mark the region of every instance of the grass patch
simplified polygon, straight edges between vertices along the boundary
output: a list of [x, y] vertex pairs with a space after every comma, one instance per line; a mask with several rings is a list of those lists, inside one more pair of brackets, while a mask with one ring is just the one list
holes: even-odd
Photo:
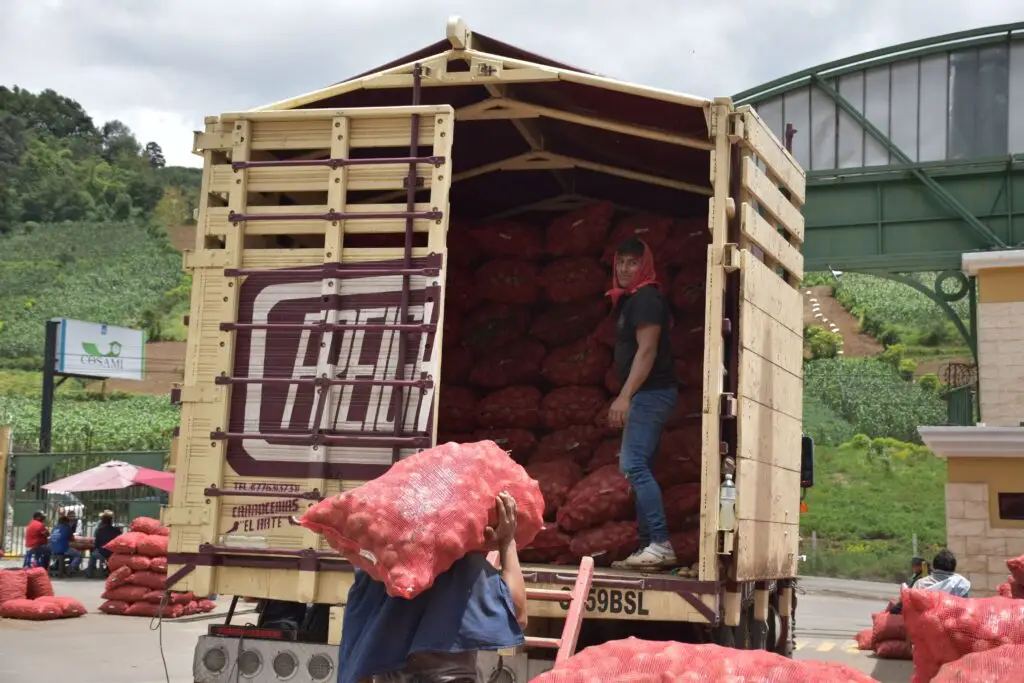
[[[800, 571], [812, 575], [871, 580], [897, 581], [906, 579], [913, 550], [912, 537], [918, 536], [918, 553], [930, 558], [945, 542], [945, 464], [923, 447], [876, 438], [868, 448], [842, 447], [824, 447], [816, 449], [816, 486], [807, 492], [808, 512], [801, 517], [802, 552], [808, 556]], [[817, 552], [811, 552], [811, 532], [817, 533]]]

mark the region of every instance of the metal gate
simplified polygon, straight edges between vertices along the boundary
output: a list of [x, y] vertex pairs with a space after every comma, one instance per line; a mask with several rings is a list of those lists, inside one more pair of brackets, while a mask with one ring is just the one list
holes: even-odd
[[121, 452], [42, 454], [10, 454], [4, 479], [4, 495], [0, 495], [0, 511], [2, 518], [0, 525], [0, 544], [6, 556], [21, 556], [24, 551], [25, 529], [34, 512], [39, 511], [46, 515], [47, 526], [53, 526], [61, 509], [75, 514], [80, 521], [74, 535], [91, 537], [103, 510], [114, 511], [115, 523], [122, 525], [139, 516], [159, 517], [160, 507], [167, 503], [167, 494], [145, 486], [134, 486], [125, 489], [68, 494], [53, 494], [42, 488], [45, 484], [112, 460], [116, 460], [151, 469], [163, 470], [167, 452]]

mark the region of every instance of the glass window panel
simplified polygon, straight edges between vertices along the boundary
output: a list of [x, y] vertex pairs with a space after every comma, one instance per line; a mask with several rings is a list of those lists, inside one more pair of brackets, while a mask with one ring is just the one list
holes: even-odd
[[975, 147], [972, 152], [973, 157], [1001, 156], [1007, 154], [1009, 79], [1009, 56], [1007, 44], [980, 48], [978, 55], [978, 90], [976, 104], [976, 124]]
[[919, 84], [920, 88], [918, 160], [923, 162], [942, 160], [946, 158], [948, 85], [949, 71], [947, 54], [943, 54], [921, 58]]
[[[911, 61], [893, 64], [891, 68], [891, 95], [890, 140], [913, 161], [918, 161], [918, 149], [917, 151], [919, 63], [916, 59]], [[898, 161], [893, 158], [893, 164]]]
[[[791, 124], [798, 130], [793, 139], [792, 152], [798, 163], [805, 168], [810, 168], [810, 102], [809, 89], [805, 87], [784, 94], [783, 125]], [[784, 135], [780, 139], [784, 140]]]
[[1005, 520], [1013, 520], [1017, 521], [1024, 520], [1024, 493], [1010, 492], [1000, 492], [998, 495], [998, 500], [999, 518]]
[[783, 116], [783, 101], [781, 96], [755, 104], [755, 110], [768, 128], [779, 140], [784, 141], [784, 127], [782, 122]]
[[[865, 71], [865, 116], [883, 135], [888, 136], [890, 132], [889, 120], [890, 114], [890, 80], [889, 65], [872, 69]], [[889, 153], [887, 147], [866, 131], [865, 140], [865, 166], [885, 165], [889, 164]]]
[[1015, 42], [1011, 45], [1009, 54], [1008, 123], [1008, 152], [1014, 154], [1024, 152], [1024, 42]]
[[[840, 110], [838, 116], [838, 168], [856, 168], [864, 166], [864, 139], [865, 133], [861, 125], [855, 121], [853, 117], [844, 111]], [[859, 112], [863, 114], [864, 100], [864, 72], [857, 72], [842, 76], [839, 80], [839, 93], [845, 99]]]
[[948, 135], [948, 159], [970, 159], [976, 146], [976, 103], [978, 96], [978, 50], [972, 49], [949, 53], [949, 112]]
[[[812, 170], [823, 169], [834, 169], [836, 165], [836, 152], [837, 130], [836, 105], [830, 96], [819, 88], [813, 87], [811, 91], [811, 166]], [[835, 82], [829, 82], [827, 87], [836, 88]]]

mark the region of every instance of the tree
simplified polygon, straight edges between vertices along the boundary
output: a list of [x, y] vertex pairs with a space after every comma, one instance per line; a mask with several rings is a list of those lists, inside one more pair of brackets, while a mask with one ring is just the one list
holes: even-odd
[[140, 153], [140, 145], [131, 130], [123, 123], [117, 120], [113, 120], [104, 124], [101, 131], [101, 156], [109, 163], [115, 163], [126, 157], [137, 157]]
[[166, 164], [165, 158], [163, 154], [162, 149], [159, 144], [153, 141], [149, 141], [145, 146], [145, 154], [148, 159], [150, 166], [154, 168], [164, 168]]

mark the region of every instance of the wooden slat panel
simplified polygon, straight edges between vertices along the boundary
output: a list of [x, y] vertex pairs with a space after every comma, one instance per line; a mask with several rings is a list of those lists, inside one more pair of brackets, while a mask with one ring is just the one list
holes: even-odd
[[741, 257], [742, 279], [742, 297], [791, 330], [802, 336], [803, 324], [803, 302], [800, 292], [787, 284], [748, 251], [744, 250]]
[[[244, 230], [246, 235], [279, 235], [324, 234], [325, 222], [312, 220], [267, 220], [247, 223]], [[395, 218], [382, 219], [375, 218], [346, 221], [345, 234], [362, 234], [405, 233], [405, 219]], [[301, 205], [297, 206], [250, 206], [250, 212], [266, 214], [291, 214], [298, 213], [321, 214], [327, 212], [327, 205]], [[223, 235], [229, 223], [227, 219], [229, 211], [226, 207], [210, 208], [206, 213], [206, 220], [204, 224], [204, 235]], [[368, 213], [406, 211], [405, 204], [347, 204], [343, 210], [348, 213]], [[414, 224], [414, 232], [427, 232], [434, 222], [427, 219], [415, 219]], [[428, 211], [431, 207], [425, 203], [417, 203], [415, 211]]]
[[802, 279], [804, 274], [802, 254], [791, 244], [787, 242], [783, 235], [759, 214], [751, 204], [744, 202], [741, 206], [741, 229], [744, 235], [758, 246], [795, 278]]
[[784, 578], [793, 578], [797, 576], [797, 557], [799, 545], [799, 523], [760, 522], [751, 520], [740, 520], [738, 524], [736, 570], [736, 581], [766, 580]]
[[743, 157], [741, 181], [744, 188], [756, 197], [761, 207], [766, 211], [785, 228], [796, 241], [802, 243], [804, 239], [804, 218], [797, 207], [789, 201], [763, 171], [758, 168], [752, 157]]
[[[254, 126], [253, 150], [329, 150], [333, 138], [331, 118], [276, 121], [259, 121]], [[385, 147], [408, 148], [410, 140], [411, 119], [407, 116], [392, 116], [376, 119], [352, 119], [348, 136], [349, 148]], [[435, 116], [421, 116], [419, 141], [431, 141], [435, 132]]]
[[801, 450], [802, 420], [764, 406], [750, 400], [740, 399], [738, 406], [739, 457], [766, 463], [799, 473], [801, 464]]
[[799, 521], [800, 485], [800, 473], [755, 460], [740, 458], [737, 463], [737, 519], [742, 520], [786, 523]]
[[806, 200], [806, 177], [804, 171], [775, 135], [771, 133], [755, 111], [748, 105], [738, 107], [737, 112], [741, 114], [743, 122], [743, 143], [751, 149], [768, 166], [771, 171], [791, 193], [795, 201], [802, 206]]
[[[328, 188], [329, 169], [325, 166], [315, 167], [269, 167], [248, 169], [248, 191], [254, 193], [262, 192], [267, 193], [326, 192]], [[408, 164], [399, 163], [350, 167], [349, 172], [348, 191], [382, 191], [402, 189], [409, 170]], [[238, 175], [228, 163], [213, 166], [210, 191], [228, 193], [237, 185]], [[430, 189], [432, 166], [418, 165], [417, 176], [423, 179], [423, 189]]]
[[741, 353], [739, 373], [739, 398], [752, 400], [764, 406], [778, 411], [797, 419], [802, 419], [802, 379], [749, 351]]
[[741, 305], [740, 318], [741, 348], [751, 351], [798, 377], [803, 377], [803, 342], [802, 335], [788, 328], [754, 305], [744, 301]]

